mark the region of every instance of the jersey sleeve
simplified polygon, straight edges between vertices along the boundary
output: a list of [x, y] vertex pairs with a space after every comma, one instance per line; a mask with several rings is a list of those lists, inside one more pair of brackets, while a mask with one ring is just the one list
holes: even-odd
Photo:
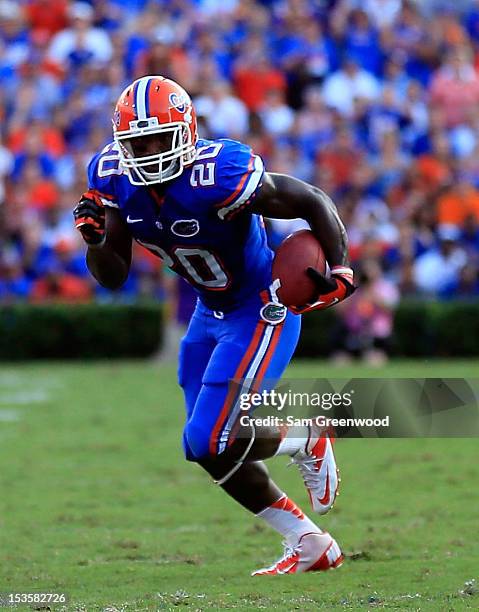
[[104, 206], [112, 208], [119, 208], [118, 199], [116, 192], [115, 182], [114, 177], [119, 174], [119, 164], [113, 151], [110, 151], [107, 146], [102, 152], [97, 154], [93, 157], [88, 165], [87, 173], [89, 190], [95, 192], [100, 198]]
[[231, 219], [240, 212], [248, 208], [261, 187], [265, 171], [263, 162], [260, 156], [254, 154], [249, 146], [233, 141], [229, 141], [220, 152], [217, 159], [216, 184], [218, 200], [215, 205], [219, 219], [227, 221]]

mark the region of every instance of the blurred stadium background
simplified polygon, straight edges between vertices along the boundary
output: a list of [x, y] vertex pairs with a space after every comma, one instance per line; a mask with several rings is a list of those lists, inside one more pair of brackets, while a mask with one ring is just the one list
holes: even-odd
[[[71, 210], [85, 186], [85, 168], [93, 153], [110, 140], [112, 106], [126, 82], [145, 74], [162, 74], [178, 81], [194, 96], [202, 136], [238, 138], [247, 142], [263, 157], [269, 171], [286, 172], [323, 187], [334, 199], [349, 230], [352, 259], [363, 289], [337, 313], [332, 331], [319, 345], [300, 348], [305, 354], [330, 354], [334, 345], [338, 361], [356, 353], [380, 365], [390, 349], [401, 355], [476, 354], [479, 350], [466, 329], [478, 321], [473, 311], [479, 297], [479, 3], [475, 0], [245, 0], [99, 1], [68, 2], [64, 0], [0, 0], [0, 298], [3, 359], [73, 354], [53, 341], [37, 339], [37, 318], [14, 304], [130, 304], [152, 300], [167, 305], [171, 318], [168, 330], [175, 343], [174, 321], [184, 326], [194, 301], [190, 290], [161, 267], [161, 263], [139, 247], [128, 283], [115, 294], [98, 287], [87, 273], [82, 242], [73, 229]], [[269, 224], [272, 246], [299, 224], [273, 221]], [[155, 353], [154, 341], [135, 351], [128, 339], [119, 355]], [[394, 312], [399, 306], [398, 330], [391, 344]], [[441, 310], [424, 306], [427, 301], [445, 304]], [[152, 316], [149, 337], [159, 333]], [[415, 325], [416, 343], [406, 340]], [[442, 334], [452, 324], [452, 340]], [[88, 309], [87, 322], [99, 314]], [[71, 308], [61, 317], [72, 318]]]

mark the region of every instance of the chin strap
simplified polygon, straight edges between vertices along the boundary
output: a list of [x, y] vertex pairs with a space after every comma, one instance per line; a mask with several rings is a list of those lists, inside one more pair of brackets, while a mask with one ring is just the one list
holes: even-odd
[[213, 481], [216, 484], [221, 486], [226, 482], [240, 469], [248, 455], [254, 443], [255, 439], [255, 428], [253, 424], [250, 424], [252, 432], [252, 434], [248, 444], [242, 456], [238, 460], [234, 462], [235, 464], [231, 470], [227, 474], [221, 478]]

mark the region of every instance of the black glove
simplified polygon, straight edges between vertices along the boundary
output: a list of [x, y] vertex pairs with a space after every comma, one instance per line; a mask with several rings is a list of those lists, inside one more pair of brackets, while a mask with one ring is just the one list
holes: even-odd
[[305, 305], [290, 307], [293, 312], [297, 314], [302, 314], [314, 310], [321, 310], [332, 306], [342, 301], [351, 295], [356, 289], [353, 283], [353, 270], [345, 266], [333, 266], [330, 277], [326, 277], [317, 270], [311, 267], [307, 268], [306, 273], [315, 283], [318, 291], [318, 295], [313, 303]]
[[357, 288], [353, 283], [353, 277], [352, 270], [345, 267], [335, 266], [331, 271], [331, 276], [328, 278], [312, 267], [308, 267], [306, 273], [315, 283], [320, 294], [326, 294], [338, 290], [338, 283], [343, 284], [345, 288], [345, 294], [343, 299], [350, 296]]
[[98, 245], [103, 241], [105, 233], [105, 209], [100, 197], [94, 192], [90, 190], [83, 194], [79, 202], [73, 211], [75, 226], [81, 234], [83, 238], [88, 245]]

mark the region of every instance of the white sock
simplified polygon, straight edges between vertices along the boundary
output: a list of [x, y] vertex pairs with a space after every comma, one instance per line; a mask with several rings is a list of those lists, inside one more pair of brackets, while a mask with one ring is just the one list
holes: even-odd
[[322, 533], [321, 529], [311, 521], [293, 501], [288, 498], [285, 493], [279, 500], [269, 507], [260, 512], [256, 516], [263, 519], [274, 529], [281, 534], [289, 544], [296, 544], [301, 536], [307, 533]]
[[286, 434], [281, 441], [275, 454], [276, 455], [287, 455], [292, 456], [300, 450], [304, 450], [308, 441], [310, 434], [310, 429], [306, 426], [296, 426], [289, 428]]

